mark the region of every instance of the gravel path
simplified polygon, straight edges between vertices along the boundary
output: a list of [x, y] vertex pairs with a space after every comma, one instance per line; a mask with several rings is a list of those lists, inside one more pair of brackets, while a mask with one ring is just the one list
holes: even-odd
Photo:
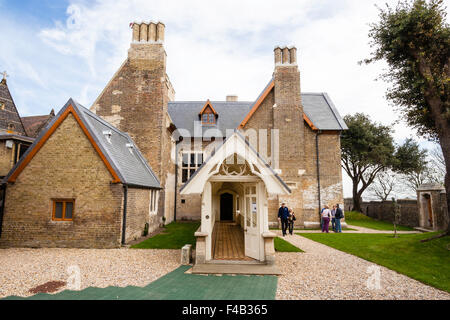
[[[279, 277], [276, 299], [324, 299], [329, 300], [358, 299], [387, 299], [391, 300], [404, 299], [450, 299], [450, 294], [426, 285], [399, 273], [349, 254], [340, 251], [297, 235], [289, 235], [283, 238], [306, 252], [302, 253], [276, 253], [276, 262], [283, 275]], [[367, 272], [370, 266], [380, 269], [380, 288], [368, 289], [367, 282], [372, 273]]]
[[[137, 250], [124, 248], [120, 249], [63, 249], [47, 248], [33, 249], [15, 248], [13, 249], [0, 249], [0, 298], [11, 295], [27, 296], [32, 295], [28, 291], [32, 288], [50, 281], [69, 281], [70, 275], [67, 270], [69, 266], [78, 266], [80, 271], [81, 289], [92, 286], [96, 287], [117, 286], [122, 287], [130, 285], [144, 286], [171, 271], [179, 266], [180, 250]], [[58, 292], [67, 288], [63, 287]]]

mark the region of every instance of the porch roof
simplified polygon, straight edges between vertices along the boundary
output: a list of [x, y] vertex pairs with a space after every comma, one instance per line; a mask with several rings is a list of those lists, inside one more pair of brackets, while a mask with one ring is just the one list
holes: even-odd
[[[204, 178], [197, 185], [204, 185], [210, 177], [218, 172], [221, 163], [229, 156], [233, 154], [239, 154], [243, 150], [239, 150], [236, 144], [232, 145], [235, 147], [224, 151], [226, 145], [230, 144], [233, 140], [241, 144], [249, 153], [250, 158], [242, 157], [247, 161], [257, 166], [260, 171], [261, 169], [261, 174], [253, 173], [261, 178], [266, 183], [269, 193], [282, 194], [290, 194], [291, 190], [288, 186], [274, 170], [252, 146], [239, 130], [235, 130], [233, 135], [232, 135], [225, 140], [218, 149], [214, 150], [211, 154], [186, 182], [180, 189], [180, 194], [201, 193], [202, 188], [197, 188], [193, 187], [197, 180]], [[218, 165], [216, 170], [212, 174], [210, 172], [216, 164]]]

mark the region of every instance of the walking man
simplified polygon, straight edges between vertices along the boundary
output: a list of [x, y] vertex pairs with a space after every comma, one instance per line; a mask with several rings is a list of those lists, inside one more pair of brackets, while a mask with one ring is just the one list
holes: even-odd
[[344, 218], [344, 215], [342, 210], [339, 206], [339, 204], [336, 204], [336, 211], [335, 216], [336, 228], [335, 232], [341, 233], [342, 232], [341, 225], [341, 219]]
[[286, 230], [288, 226], [289, 210], [285, 205], [285, 203], [282, 203], [280, 208], [279, 209], [278, 213], [278, 217], [281, 222], [282, 228], [283, 236], [286, 236]]

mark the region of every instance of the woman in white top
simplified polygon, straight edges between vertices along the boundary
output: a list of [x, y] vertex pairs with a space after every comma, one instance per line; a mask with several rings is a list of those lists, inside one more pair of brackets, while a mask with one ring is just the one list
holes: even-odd
[[323, 220], [322, 227], [322, 232], [330, 233], [329, 232], [329, 224], [331, 216], [331, 212], [328, 206], [326, 205], [324, 210], [322, 212], [322, 222]]

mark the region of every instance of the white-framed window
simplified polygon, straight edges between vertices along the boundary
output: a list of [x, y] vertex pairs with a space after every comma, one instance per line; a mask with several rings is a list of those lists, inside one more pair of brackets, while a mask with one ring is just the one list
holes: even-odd
[[181, 166], [182, 164], [182, 181], [183, 183], [187, 181], [202, 164], [203, 162], [203, 153], [201, 152], [197, 152], [193, 151], [195, 152], [183, 152], [182, 155]]
[[152, 189], [151, 191], [150, 189], [150, 214], [156, 214], [158, 210], [159, 191], [159, 190]]

